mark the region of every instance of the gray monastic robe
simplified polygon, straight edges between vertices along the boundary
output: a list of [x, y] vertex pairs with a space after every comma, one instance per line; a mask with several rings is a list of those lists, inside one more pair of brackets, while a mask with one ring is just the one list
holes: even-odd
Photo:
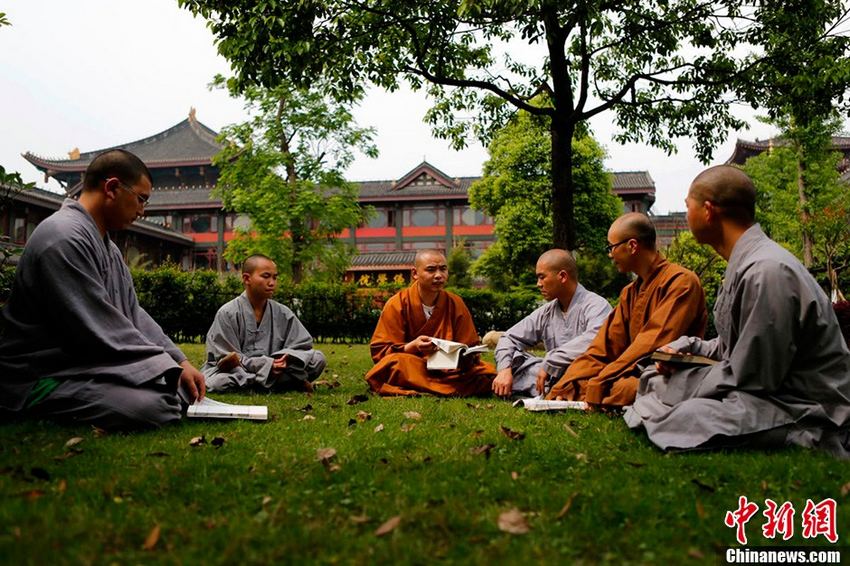
[[846, 443], [850, 426], [850, 356], [827, 296], [796, 258], [767, 237], [756, 224], [739, 239], [732, 251], [714, 311], [718, 337], [712, 340], [684, 337], [673, 342], [670, 347], [720, 360], [715, 366], [679, 370], [667, 378], [650, 369], [642, 375], [636, 401], [624, 416], [630, 427], [644, 426], [651, 441], [663, 449], [682, 449], [740, 444], [750, 438], [766, 438], [765, 431], [784, 432], [771, 437], [776, 441], [810, 447], [820, 446], [840, 455], [848, 456]]
[[[511, 366], [514, 378], [512, 390], [515, 395], [534, 396], [541, 394], [536, 389], [536, 376], [542, 366], [549, 376], [560, 377], [575, 358], [584, 353], [613, 308], [604, 298], [587, 290], [579, 284], [566, 312], [562, 311], [557, 299], [548, 302], [534, 311], [503, 334], [494, 350], [498, 371]], [[543, 359], [526, 352], [542, 341], [547, 352]]]
[[[77, 201], [67, 199], [59, 210], [41, 223], [31, 235], [18, 265], [11, 295], [2, 312], [3, 337], [0, 341], [0, 407], [15, 411], [23, 407], [35, 383], [43, 377], [78, 384], [91, 380], [118, 386], [105, 388], [119, 396], [131, 396], [138, 388], [166, 385], [174, 402], [168, 402], [167, 415], [143, 415], [145, 409], [136, 402], [130, 412], [149, 425], [181, 418], [176, 401], [176, 382], [182, 370], [178, 364], [187, 359], [138, 303], [131, 277], [118, 248], [108, 237], [102, 237], [93, 219]], [[86, 399], [89, 408], [95, 404], [107, 411], [112, 403], [109, 395]], [[73, 395], [69, 393], [64, 398], [70, 402]]]
[[[206, 378], [208, 391], [222, 391], [252, 385], [268, 388], [289, 383], [293, 380], [313, 381], [323, 372], [326, 362], [323, 352], [312, 349], [312, 337], [289, 308], [273, 300], [269, 300], [261, 321], [257, 323], [252, 306], [244, 291], [240, 296], [222, 306], [217, 313], [206, 339], [206, 363], [201, 369]], [[217, 362], [230, 352], [237, 352], [241, 359], [241, 366], [229, 372], [220, 372], [216, 366]], [[272, 375], [273, 358], [287, 354], [287, 365], [281, 377]]]

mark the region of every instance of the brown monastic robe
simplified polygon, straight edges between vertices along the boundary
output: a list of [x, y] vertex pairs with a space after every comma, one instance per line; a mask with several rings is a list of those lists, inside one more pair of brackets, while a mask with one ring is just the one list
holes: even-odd
[[425, 393], [443, 396], [469, 396], [490, 394], [492, 381], [496, 374], [496, 368], [472, 355], [465, 364], [462, 357], [460, 369], [449, 371], [430, 371], [426, 369], [426, 358], [420, 355], [403, 353], [404, 345], [419, 336], [424, 335], [474, 345], [480, 342], [470, 313], [462, 299], [455, 294], [445, 291], [439, 293], [431, 317], [426, 321], [417, 284], [415, 283], [390, 298], [383, 310], [370, 343], [371, 355], [376, 364], [365, 376], [372, 390], [382, 395], [414, 395]]
[[609, 316], [586, 352], [574, 361], [549, 393], [546, 399], [560, 398], [610, 406], [623, 406], [632, 404], [635, 399], [640, 371], [636, 366], [638, 361], [682, 335], [702, 336], [707, 322], [707, 313], [704, 293], [698, 277], [692, 272], [668, 261], [659, 255], [653, 265], [649, 276], [645, 282], [639, 278], [625, 287], [621, 293], [619, 304]]

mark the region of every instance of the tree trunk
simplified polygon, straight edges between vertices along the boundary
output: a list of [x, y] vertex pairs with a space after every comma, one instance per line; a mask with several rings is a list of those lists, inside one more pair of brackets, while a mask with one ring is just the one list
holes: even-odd
[[797, 143], [797, 183], [802, 233], [803, 251], [803, 261], [804, 265], [807, 269], [811, 268], [813, 261], [813, 243], [811, 233], [811, 218], [808, 209], [808, 200], [805, 189], [806, 189], [804, 176], [806, 168], [804, 160], [804, 152], [802, 144]]
[[[293, 157], [288, 142], [288, 134], [282, 122], [282, 118], [287, 100], [282, 96], [279, 101], [277, 116], [278, 126], [280, 133], [280, 151], [285, 157], [286, 182], [289, 189], [290, 210], [294, 210], [298, 195], [298, 180]], [[301, 229], [302, 219], [291, 216], [289, 221], [292, 250], [291, 268], [293, 283], [299, 285], [303, 276], [303, 265], [300, 259], [301, 248], [303, 247], [303, 235]]]
[[562, 116], [557, 110], [551, 122], [551, 136], [552, 142], [551, 157], [552, 199], [553, 229], [553, 243], [555, 247], [573, 251], [576, 247], [576, 238], [574, 214], [574, 192], [572, 170], [572, 139], [575, 127], [567, 117]]

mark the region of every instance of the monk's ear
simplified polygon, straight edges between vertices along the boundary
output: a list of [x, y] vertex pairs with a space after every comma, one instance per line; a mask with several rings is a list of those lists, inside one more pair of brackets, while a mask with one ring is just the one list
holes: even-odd
[[411, 270], [411, 281], [415, 281], [418, 280], [418, 274], [415, 266]]
[[243, 285], [247, 285], [250, 279], [251, 275], [252, 274], [243, 272], [241, 275]]

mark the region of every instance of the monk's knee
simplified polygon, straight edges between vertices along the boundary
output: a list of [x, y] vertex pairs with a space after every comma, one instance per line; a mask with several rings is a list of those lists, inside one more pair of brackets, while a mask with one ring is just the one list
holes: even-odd
[[321, 375], [325, 369], [327, 364], [327, 359], [323, 352], [317, 350], [313, 350], [312, 356], [306, 368], [307, 378], [311, 382], [316, 380]]

